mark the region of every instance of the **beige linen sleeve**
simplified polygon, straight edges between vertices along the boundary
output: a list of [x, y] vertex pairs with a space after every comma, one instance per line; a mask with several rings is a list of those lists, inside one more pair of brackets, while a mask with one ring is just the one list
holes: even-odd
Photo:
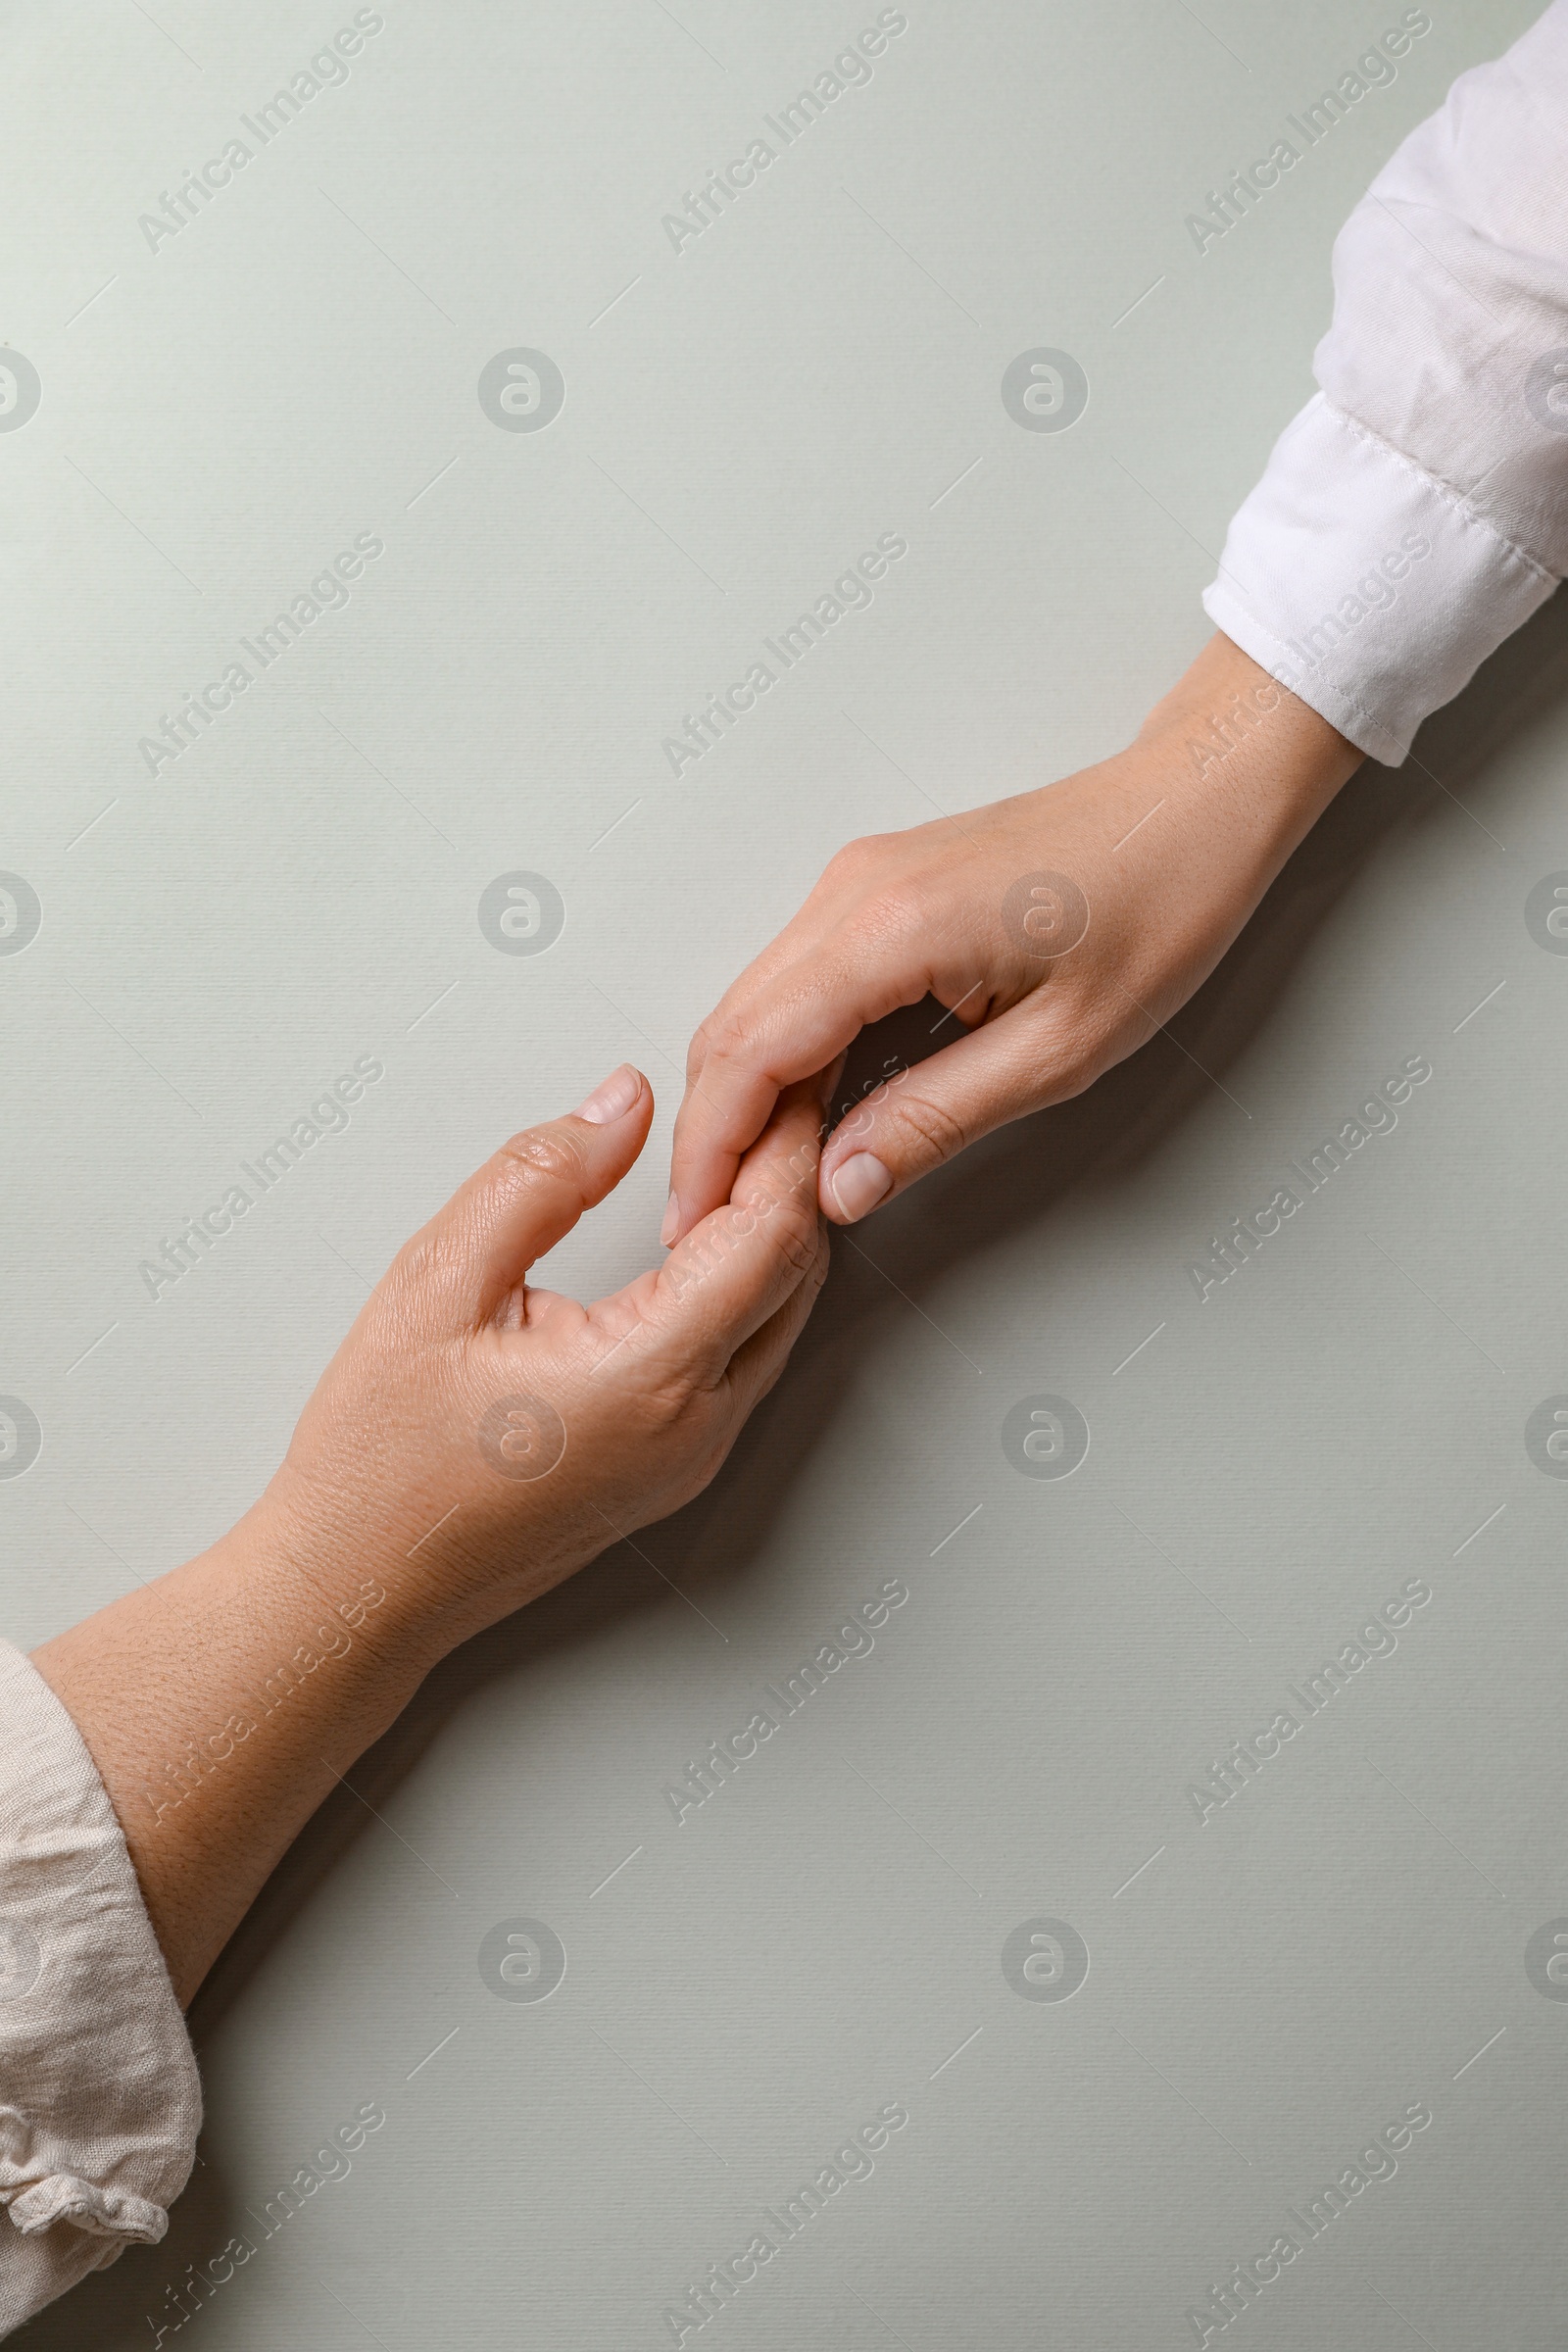
[[0, 2337], [132, 2243], [157, 2243], [168, 2230], [168, 2207], [189, 2178], [201, 2120], [200, 2084], [191, 2045], [115, 1813], [76, 1726], [24, 1655], [0, 1641]]

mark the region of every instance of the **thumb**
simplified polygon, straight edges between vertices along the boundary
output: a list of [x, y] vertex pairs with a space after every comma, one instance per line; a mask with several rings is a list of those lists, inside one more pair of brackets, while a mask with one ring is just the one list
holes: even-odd
[[1030, 1007], [1018, 1006], [884, 1083], [838, 1125], [823, 1150], [819, 1173], [819, 1200], [824, 1215], [836, 1225], [852, 1225], [995, 1128], [1054, 1099], [1049, 1055], [1043, 1052], [1039, 1017]]
[[649, 1132], [655, 1102], [647, 1079], [631, 1065], [622, 1064], [573, 1113], [517, 1133], [466, 1181], [399, 1255], [402, 1271], [438, 1295], [444, 1309], [459, 1320], [479, 1324], [495, 1317], [532, 1266], [572, 1229], [585, 1209], [595, 1206], [615, 1187], [638, 1157]]

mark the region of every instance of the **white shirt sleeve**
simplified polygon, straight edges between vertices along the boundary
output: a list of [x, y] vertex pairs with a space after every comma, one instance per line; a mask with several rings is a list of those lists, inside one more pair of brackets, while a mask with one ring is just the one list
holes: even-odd
[[1235, 516], [1204, 608], [1216, 626], [1368, 755], [1399, 764], [1421, 720], [1462, 689], [1480, 663], [1544, 603], [1568, 569], [1568, 0], [1557, 0], [1502, 58], [1460, 75], [1442, 109], [1407, 138], [1341, 230], [1333, 251], [1334, 318], [1313, 358], [1319, 392], [1281, 434], [1262, 479]]
[[92, 2271], [111, 2264], [128, 2243], [157, 2243], [168, 2230], [168, 2207], [189, 2179], [201, 2118], [200, 2085], [188, 2035], [119, 1824], [89, 1752], [69, 1714], [24, 1654], [0, 1641], [0, 2337]]

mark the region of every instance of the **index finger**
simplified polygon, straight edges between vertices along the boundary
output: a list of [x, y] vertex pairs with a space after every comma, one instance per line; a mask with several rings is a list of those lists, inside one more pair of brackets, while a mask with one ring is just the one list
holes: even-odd
[[826, 1242], [817, 1200], [820, 1115], [814, 1085], [801, 1084], [787, 1090], [779, 1114], [741, 1162], [731, 1197], [704, 1219], [677, 1245], [656, 1276], [648, 1316], [669, 1333], [679, 1329], [682, 1356], [697, 1361], [714, 1383], [749, 1338], [764, 1325], [815, 1270]]
[[931, 983], [922, 958], [914, 969], [901, 942], [870, 943], [843, 934], [748, 988], [744, 977], [700, 1032], [674, 1132], [671, 1162], [671, 1198], [662, 1237], [667, 1246], [679, 1241], [731, 1196], [744, 1155], [762, 1133], [784, 1090], [831, 1067], [864, 1026], [906, 1004], [918, 1003]]

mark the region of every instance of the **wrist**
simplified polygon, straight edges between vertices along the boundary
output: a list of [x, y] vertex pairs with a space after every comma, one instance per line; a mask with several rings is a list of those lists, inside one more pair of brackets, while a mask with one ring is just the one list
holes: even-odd
[[1243, 796], [1253, 815], [1266, 807], [1275, 812], [1281, 828], [1299, 839], [1361, 761], [1363, 755], [1326, 720], [1221, 633], [1216, 633], [1173, 689], [1152, 708], [1136, 741], [1200, 793], [1218, 797]]
[[[523, 1561], [548, 1555], [551, 1546], [525, 1547], [519, 1534], [503, 1544], [485, 1509], [443, 1507], [440, 1493], [427, 1502], [417, 1492], [383, 1498], [382, 1507], [368, 1512], [360, 1495], [323, 1483], [286, 1459], [257, 1503], [222, 1542], [240, 1572], [286, 1579], [302, 1617], [316, 1611], [328, 1632], [343, 1625], [362, 1657], [362, 1671], [397, 1693], [394, 1714], [443, 1657], [556, 1580], [552, 1575], [538, 1582], [523, 1572]], [[498, 1552], [506, 1557], [506, 1573], [496, 1567]]]
[[414, 1560], [390, 1561], [389, 1546], [284, 1470], [275, 1476], [260, 1498], [210, 1553], [224, 1584], [261, 1595], [281, 1612], [280, 1621], [298, 1628], [301, 1644], [355, 1668], [348, 1679], [374, 1713], [385, 1704], [389, 1721], [449, 1645], [439, 1640], [432, 1596]]

